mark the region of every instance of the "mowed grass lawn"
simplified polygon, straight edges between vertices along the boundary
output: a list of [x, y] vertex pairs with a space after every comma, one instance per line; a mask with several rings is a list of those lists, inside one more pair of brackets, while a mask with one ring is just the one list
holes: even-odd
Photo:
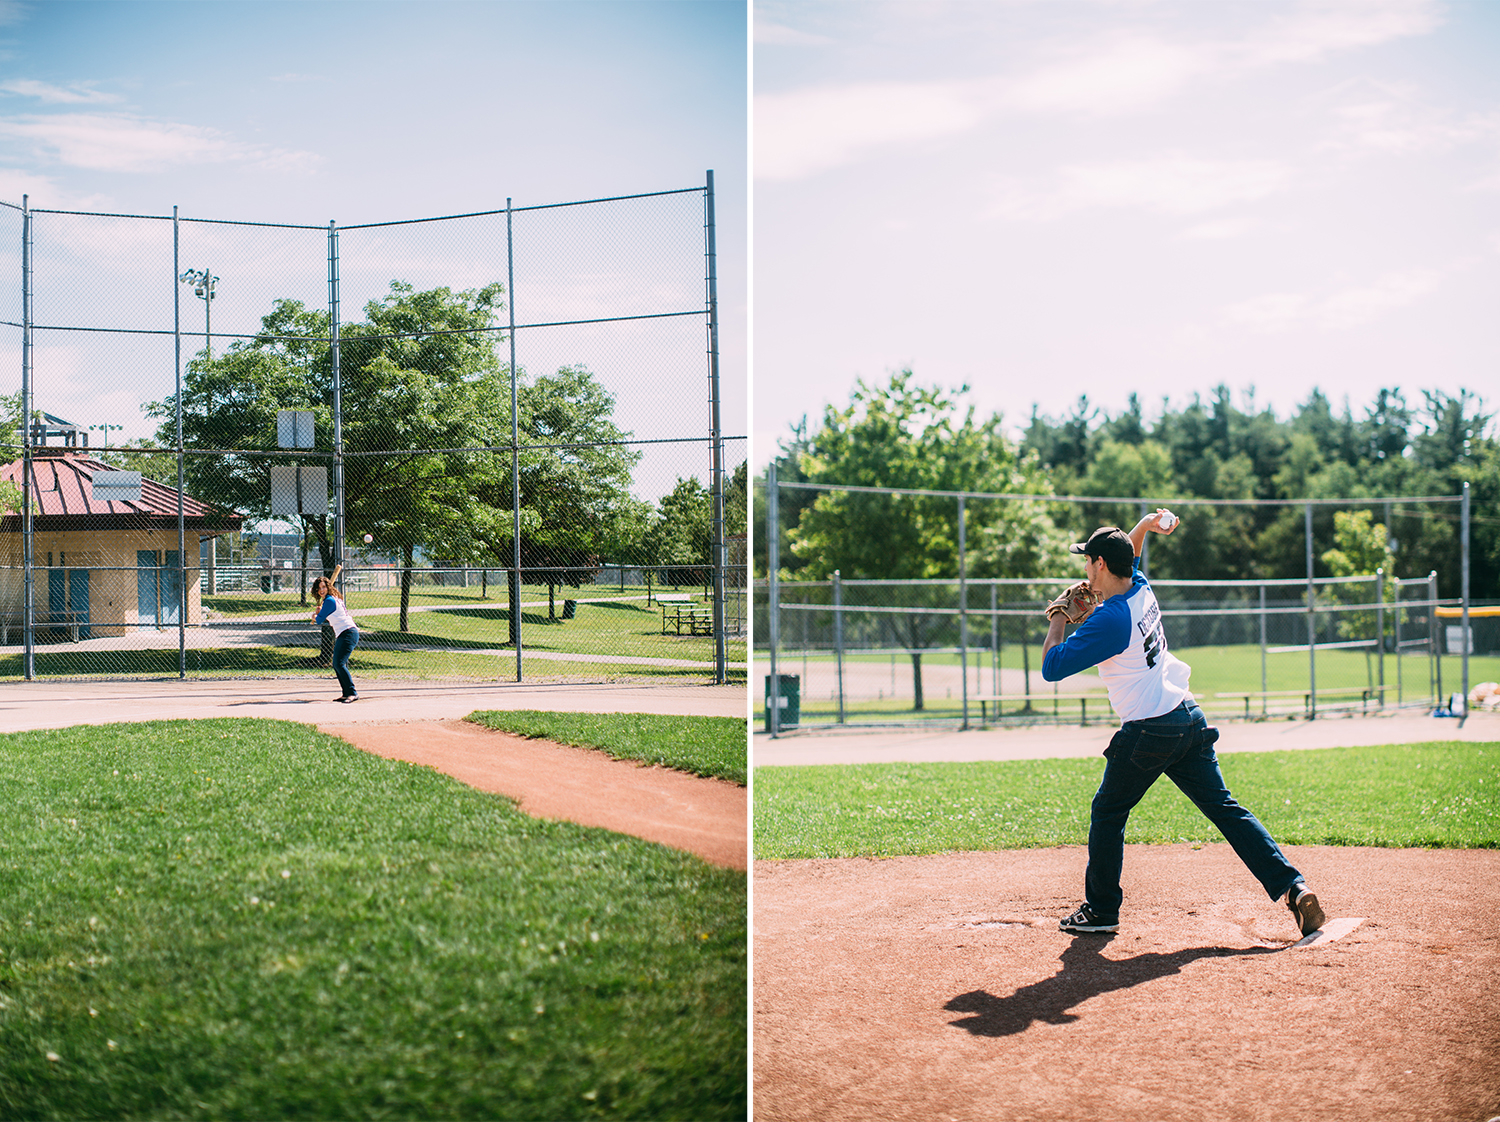
[[577, 713], [525, 710], [472, 712], [467, 719], [486, 727], [563, 744], [600, 749], [614, 758], [664, 766], [704, 777], [719, 778], [745, 787], [747, 780], [747, 724], [743, 718], [699, 717], [695, 718], [637, 713], [611, 714]]
[[[761, 767], [754, 774], [754, 858], [876, 857], [1087, 844], [1090, 803], [1105, 765], [1101, 758], [997, 762]], [[1237, 801], [1251, 809], [1281, 844], [1500, 848], [1500, 743], [1436, 742], [1410, 745], [1220, 754], [1220, 766]], [[1224, 839], [1168, 779], [1162, 778], [1131, 815], [1125, 840], [1137, 843], [1218, 842]]]
[[301, 724], [227, 719], [67, 729], [0, 736], [0, 1118], [739, 1118], [746, 1112], [747, 923], [745, 875], [617, 833], [522, 816], [507, 799], [475, 791], [430, 769], [368, 755]]

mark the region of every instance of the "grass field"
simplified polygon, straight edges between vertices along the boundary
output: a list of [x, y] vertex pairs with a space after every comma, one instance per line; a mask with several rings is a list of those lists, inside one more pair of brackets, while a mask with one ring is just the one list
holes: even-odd
[[598, 749], [617, 759], [630, 760], [681, 770], [699, 776], [724, 779], [745, 787], [747, 780], [747, 723], [741, 718], [691, 717], [629, 713], [566, 713], [529, 710], [477, 711], [466, 719], [487, 727], [564, 744]]
[[[1090, 803], [1103, 770], [1103, 761], [1093, 758], [999, 762], [762, 767], [754, 773], [754, 858], [881, 857], [1087, 843]], [[1436, 742], [1424, 744], [1220, 755], [1221, 768], [1237, 801], [1251, 809], [1282, 844], [1500, 848], [1500, 743]], [[1223, 841], [1221, 835], [1168, 780], [1159, 780], [1130, 817], [1126, 842], [1159, 843]]]
[[0, 1114], [3, 1118], [736, 1118], [746, 1111], [747, 878], [668, 848], [593, 828], [525, 817], [508, 800], [476, 791], [431, 770], [373, 756], [297, 723], [229, 719], [69, 729], [0, 736]]

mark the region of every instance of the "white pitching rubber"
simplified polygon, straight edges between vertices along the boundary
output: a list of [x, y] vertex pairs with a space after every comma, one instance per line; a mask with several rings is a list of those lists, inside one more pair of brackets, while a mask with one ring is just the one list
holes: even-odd
[[1293, 945], [1293, 949], [1308, 947], [1339, 940], [1352, 932], [1365, 922], [1365, 916], [1356, 918], [1344, 918], [1327, 921], [1324, 926]]

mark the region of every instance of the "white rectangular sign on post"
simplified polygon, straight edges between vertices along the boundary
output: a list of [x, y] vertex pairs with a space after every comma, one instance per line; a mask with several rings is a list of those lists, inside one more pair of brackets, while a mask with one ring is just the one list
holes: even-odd
[[288, 464], [271, 465], [271, 515], [276, 518], [295, 519], [299, 514], [326, 515], [328, 507], [327, 468], [322, 466], [303, 466]]
[[92, 478], [92, 497], [94, 501], [119, 501], [140, 502], [142, 498], [142, 476], [140, 472], [128, 471], [97, 472]]
[[297, 464], [273, 464], [270, 469], [271, 487], [271, 515], [276, 518], [295, 518], [298, 514], [297, 491]]
[[278, 447], [292, 449], [310, 449], [314, 447], [315, 439], [314, 415], [311, 411], [293, 410], [277, 410]]

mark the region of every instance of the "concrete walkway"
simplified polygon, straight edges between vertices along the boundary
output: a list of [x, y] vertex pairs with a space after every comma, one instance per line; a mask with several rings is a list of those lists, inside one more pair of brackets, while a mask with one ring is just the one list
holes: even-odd
[[613, 683], [589, 685], [356, 679], [361, 698], [351, 705], [337, 704], [338, 686], [330, 674], [325, 678], [279, 679], [13, 682], [0, 684], [0, 732], [149, 720], [257, 717], [291, 720], [318, 725], [454, 720], [481, 709], [530, 709], [573, 712], [632, 712], [748, 718], [749, 700], [745, 686]]
[[[994, 730], [798, 730], [773, 739], [761, 731], [753, 736], [752, 757], [755, 767], [898, 762], [956, 762], [1100, 756], [1118, 725], [1101, 723], [1089, 726], [1070, 725]], [[1222, 730], [1216, 752], [1266, 751], [1450, 740], [1500, 743], [1500, 712], [1483, 711], [1463, 720], [1416, 715], [1326, 717], [1313, 720], [1213, 721]]]

